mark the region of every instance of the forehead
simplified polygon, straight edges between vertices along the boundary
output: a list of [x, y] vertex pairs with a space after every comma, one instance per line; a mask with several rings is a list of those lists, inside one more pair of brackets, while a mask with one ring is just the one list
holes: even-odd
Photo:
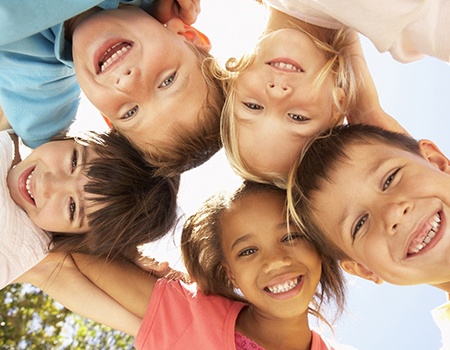
[[226, 230], [231, 227], [236, 228], [243, 226], [259, 225], [263, 221], [277, 221], [276, 224], [285, 221], [285, 197], [281, 192], [271, 191], [259, 191], [257, 192], [249, 193], [234, 201], [223, 213], [220, 220], [222, 228]]

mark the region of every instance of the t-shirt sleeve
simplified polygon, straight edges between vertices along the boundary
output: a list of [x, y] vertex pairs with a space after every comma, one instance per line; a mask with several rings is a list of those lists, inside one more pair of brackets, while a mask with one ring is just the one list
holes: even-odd
[[0, 220], [1, 224], [0, 235], [0, 289], [4, 287], [11, 282], [33, 267], [47, 255], [47, 247], [50, 241], [49, 236], [42, 230], [36, 227], [31, 221], [25, 212], [18, 206], [14, 202], [9, 194], [6, 179], [7, 173], [11, 165], [14, 149], [11, 139], [5, 130], [0, 133], [0, 170], [1, 174], [0, 189]]

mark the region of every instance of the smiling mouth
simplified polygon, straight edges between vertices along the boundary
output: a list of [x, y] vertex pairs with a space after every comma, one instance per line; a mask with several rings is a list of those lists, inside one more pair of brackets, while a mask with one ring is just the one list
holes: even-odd
[[131, 48], [132, 44], [128, 42], [119, 42], [107, 49], [101, 58], [98, 63], [98, 73], [100, 73], [104, 71], [122, 56], [128, 52]]
[[279, 69], [282, 70], [290, 72], [304, 72], [304, 70], [300, 67], [294, 63], [280, 60], [281, 61], [275, 61], [267, 62], [268, 65]]
[[427, 234], [423, 239], [421, 242], [417, 243], [413, 241], [409, 247], [407, 253], [408, 257], [412, 256], [418, 253], [428, 245], [430, 244], [436, 235], [438, 233], [441, 226], [441, 217], [439, 213], [437, 213], [430, 219], [429, 223], [431, 226], [431, 228]]
[[303, 277], [301, 274], [300, 276], [291, 280], [286, 281], [282, 283], [271, 286], [268, 286], [264, 288], [264, 292], [265, 291], [272, 294], [277, 294], [287, 292], [291, 290], [297, 286], [301, 281]]
[[26, 180], [25, 185], [26, 190], [29, 196], [34, 203], [34, 197], [31, 192], [31, 179], [34, 173], [34, 169], [33, 171], [31, 171]]

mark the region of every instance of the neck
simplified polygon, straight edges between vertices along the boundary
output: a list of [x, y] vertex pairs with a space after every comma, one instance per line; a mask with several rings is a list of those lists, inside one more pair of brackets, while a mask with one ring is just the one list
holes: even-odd
[[442, 290], [445, 292], [446, 292], [447, 300], [450, 300], [450, 280], [449, 282], [438, 284], [436, 284], [432, 285], [432, 286]]
[[14, 144], [14, 158], [11, 165], [11, 168], [16, 165], [21, 161], [21, 157], [19, 151], [19, 146], [18, 137], [15, 133], [11, 134], [11, 133], [9, 134]]
[[94, 7], [84, 12], [69, 19], [64, 22], [65, 38], [67, 41], [72, 42], [72, 40], [73, 34], [77, 26], [85, 19], [95, 13], [102, 10], [98, 7]]
[[322, 41], [327, 42], [327, 40], [334, 31], [334, 30], [321, 27], [302, 21], [285, 13], [279, 11], [271, 7], [269, 9], [269, 17], [267, 25], [264, 34], [281, 29], [292, 28], [300, 28], [308, 32]]
[[250, 306], [242, 310], [238, 317], [236, 324], [236, 331], [238, 331], [254, 341], [267, 350], [276, 350], [281, 348], [285, 350], [309, 350], [311, 347], [312, 335], [308, 321], [308, 314], [306, 313], [293, 318], [283, 319], [261, 314], [252, 304]]

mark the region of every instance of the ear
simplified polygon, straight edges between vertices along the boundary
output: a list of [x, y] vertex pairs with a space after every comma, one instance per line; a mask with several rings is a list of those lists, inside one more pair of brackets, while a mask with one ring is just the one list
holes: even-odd
[[115, 131], [115, 128], [112, 123], [110, 119], [104, 115], [102, 113], [101, 115], [102, 117], [105, 122], [111, 131]]
[[177, 18], [173, 18], [168, 21], [165, 25], [168, 29], [179, 35], [183, 36], [184, 38], [197, 46], [202, 48], [208, 52], [211, 50], [211, 44], [209, 38], [204, 34], [190, 25], [186, 25], [181, 19]]
[[432, 141], [426, 140], [420, 140], [419, 145], [420, 151], [423, 157], [442, 171], [446, 173], [450, 173], [450, 162], [449, 160]]
[[225, 263], [223, 263], [223, 266], [226, 272], [228, 279], [232, 284], [234, 288], [239, 289], [239, 287], [236, 282], [235, 278], [231, 270], [227, 264]]
[[341, 267], [348, 273], [365, 279], [371, 281], [375, 282], [376, 284], [380, 284], [384, 281], [383, 280], [373, 273], [373, 272], [363, 265], [354, 261], [350, 260], [342, 260], [340, 263]]

